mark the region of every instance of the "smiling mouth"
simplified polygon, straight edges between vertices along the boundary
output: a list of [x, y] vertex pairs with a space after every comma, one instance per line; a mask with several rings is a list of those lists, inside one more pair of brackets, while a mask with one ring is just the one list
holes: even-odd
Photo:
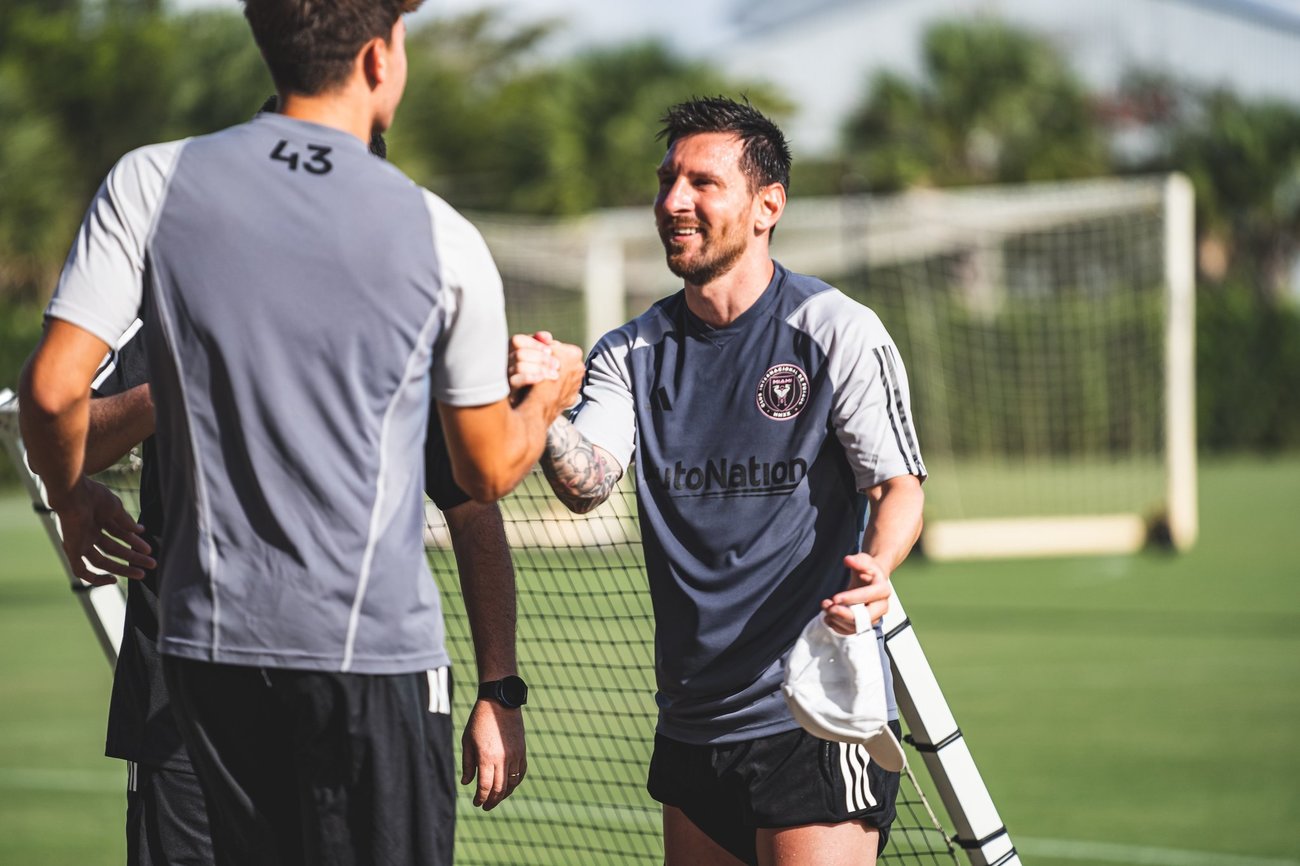
[[702, 233], [700, 228], [697, 224], [696, 226], [667, 226], [662, 229], [661, 233], [665, 240], [678, 241], [683, 241], [688, 238], [693, 237]]

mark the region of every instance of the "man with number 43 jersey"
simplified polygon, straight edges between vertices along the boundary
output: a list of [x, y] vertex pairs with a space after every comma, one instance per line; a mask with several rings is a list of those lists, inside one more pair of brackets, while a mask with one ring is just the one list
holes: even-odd
[[101, 358], [137, 316], [143, 321], [163, 504], [158, 645], [172, 707], [207, 801], [215, 859], [220, 865], [384, 863], [449, 864], [451, 837], [424, 816], [453, 814], [453, 786], [429, 748], [430, 672], [448, 666], [440, 605], [423, 550], [423, 449], [432, 401], [440, 418], [455, 482], [474, 499], [489, 503], [510, 492], [537, 460], [550, 422], [575, 399], [582, 366], [576, 346], [552, 346], [547, 378], [512, 396], [506, 378], [507, 335], [500, 277], [479, 233], [447, 204], [368, 152], [367, 142], [393, 121], [406, 83], [405, 14], [420, 0], [244, 0], [244, 13], [277, 88], [279, 111], [208, 136], [141, 148], [117, 162], [89, 207], [46, 314], [47, 328], [20, 381], [20, 420], [32, 467], [44, 480], [72, 569], [87, 583], [142, 575], [155, 561], [121, 502], [83, 473], [90, 384]]

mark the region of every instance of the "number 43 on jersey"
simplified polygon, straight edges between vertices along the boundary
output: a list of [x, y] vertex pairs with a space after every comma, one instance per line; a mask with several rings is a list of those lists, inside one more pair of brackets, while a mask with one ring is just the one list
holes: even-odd
[[301, 162], [301, 167], [307, 172], [318, 175], [323, 175], [328, 173], [334, 168], [328, 157], [333, 148], [308, 143], [304, 146], [311, 152], [310, 156], [304, 159], [298, 150], [292, 148], [287, 140], [280, 140], [270, 154], [271, 160], [280, 161], [286, 163], [291, 171], [297, 171]]

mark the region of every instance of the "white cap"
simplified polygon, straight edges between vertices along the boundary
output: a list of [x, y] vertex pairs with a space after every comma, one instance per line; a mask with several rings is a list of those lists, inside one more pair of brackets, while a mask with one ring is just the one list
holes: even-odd
[[877, 637], [866, 616], [865, 605], [854, 605], [858, 626], [857, 634], [844, 635], [827, 626], [820, 612], [809, 622], [797, 640], [787, 660], [783, 692], [794, 717], [806, 731], [823, 739], [863, 745], [874, 762], [887, 771], [900, 772], [906, 764], [906, 758], [898, 741], [888, 726], [886, 689]]

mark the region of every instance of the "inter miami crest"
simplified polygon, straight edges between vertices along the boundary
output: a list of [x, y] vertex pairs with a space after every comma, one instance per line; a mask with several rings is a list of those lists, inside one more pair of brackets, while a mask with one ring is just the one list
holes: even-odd
[[780, 421], [794, 418], [805, 407], [809, 393], [809, 383], [806, 373], [800, 368], [791, 364], [779, 364], [768, 369], [759, 382], [756, 398], [757, 406], [762, 413], [771, 419]]

